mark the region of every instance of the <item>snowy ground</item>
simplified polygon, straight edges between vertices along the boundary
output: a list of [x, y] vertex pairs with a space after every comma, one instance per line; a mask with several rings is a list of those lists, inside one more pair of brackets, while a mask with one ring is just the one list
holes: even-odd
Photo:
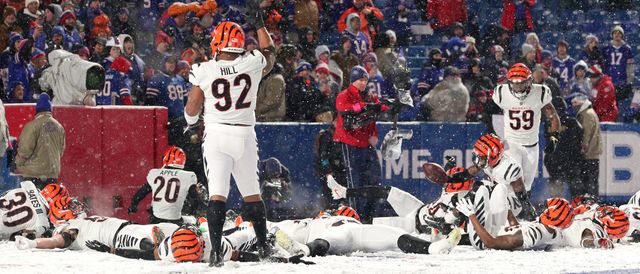
[[617, 245], [614, 250], [591, 250], [562, 248], [547, 252], [541, 251], [510, 252], [496, 251], [475, 251], [467, 246], [456, 247], [450, 255], [415, 255], [392, 251], [372, 254], [356, 253], [349, 256], [332, 256], [320, 258], [308, 258], [317, 265], [304, 265], [261, 263], [243, 263], [229, 262], [221, 269], [209, 269], [206, 264], [182, 264], [154, 261], [142, 261], [126, 259], [103, 253], [56, 250], [44, 250], [22, 251], [16, 249], [12, 242], [0, 242], [0, 273], [15, 273], [19, 274], [34, 273], [201, 273], [209, 272], [214, 273], [247, 273], [364, 273], [368, 274], [379, 273], [593, 273], [640, 273], [640, 245]]

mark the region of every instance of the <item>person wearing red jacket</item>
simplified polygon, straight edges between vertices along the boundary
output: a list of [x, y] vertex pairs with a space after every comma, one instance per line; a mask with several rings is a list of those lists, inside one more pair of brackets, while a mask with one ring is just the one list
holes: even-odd
[[[339, 182], [350, 188], [371, 185], [381, 185], [381, 167], [375, 147], [378, 142], [378, 131], [375, 123], [377, 115], [383, 111], [387, 111], [389, 107], [383, 104], [376, 95], [368, 92], [367, 87], [369, 76], [366, 70], [361, 66], [354, 66], [350, 74], [350, 84], [347, 89], [339, 93], [336, 100], [336, 108], [338, 113], [335, 132], [332, 139], [341, 147], [347, 176], [347, 182]], [[375, 200], [367, 200], [365, 204], [360, 203], [356, 204], [354, 200], [350, 198], [349, 203], [351, 207], [356, 207], [364, 223], [370, 223], [375, 209]], [[329, 173], [328, 180], [334, 180]]]
[[503, 13], [501, 19], [501, 25], [510, 31], [514, 32], [533, 31], [533, 18], [531, 12], [531, 8], [536, 4], [536, 0], [503, 0]]
[[338, 21], [337, 28], [338, 26], [338, 32], [342, 33], [347, 27], [346, 20], [348, 16], [352, 13], [356, 13], [359, 17], [361, 22], [361, 32], [368, 34], [373, 42], [376, 34], [376, 24], [381, 24], [384, 19], [383, 13], [377, 8], [373, 4], [371, 0], [353, 0], [354, 6], [350, 8], [343, 12]]
[[613, 122], [617, 121], [619, 112], [617, 106], [615, 88], [613, 84], [612, 79], [609, 75], [603, 74], [601, 69], [598, 65], [594, 65], [589, 68], [587, 73], [593, 87], [596, 92], [596, 95], [593, 101], [593, 107], [599, 118], [600, 122]]
[[467, 5], [465, 0], [429, 0], [424, 2], [424, 6], [426, 6], [426, 18], [431, 24], [432, 28], [436, 30], [441, 29], [447, 29], [455, 23], [458, 22], [462, 23], [467, 21], [468, 17], [467, 12]]

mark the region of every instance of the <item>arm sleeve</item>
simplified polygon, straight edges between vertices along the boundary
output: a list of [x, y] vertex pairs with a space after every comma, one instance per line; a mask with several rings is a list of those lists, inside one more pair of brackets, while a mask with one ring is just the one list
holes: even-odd
[[19, 166], [25, 162], [26, 160], [30, 158], [34, 151], [36, 143], [37, 136], [38, 134], [37, 130], [33, 128], [32, 124], [27, 124], [20, 135], [19, 140], [16, 161], [16, 165]]
[[145, 183], [135, 194], [132, 199], [131, 205], [133, 208], [133, 206], [137, 207], [140, 201], [146, 197], [152, 190], [149, 184], [147, 183]]
[[125, 249], [115, 249], [115, 254], [122, 257], [133, 259], [154, 260], [155, 260], [154, 253], [153, 249], [149, 250], [145, 250]]

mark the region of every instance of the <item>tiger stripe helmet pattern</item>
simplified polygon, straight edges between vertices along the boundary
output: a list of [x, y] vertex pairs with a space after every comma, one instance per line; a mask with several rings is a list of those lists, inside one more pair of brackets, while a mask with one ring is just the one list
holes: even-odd
[[352, 208], [348, 206], [340, 206], [336, 212], [336, 215], [340, 216], [344, 216], [353, 218], [357, 220], [358, 221], [360, 221], [360, 218], [357, 212]]
[[540, 216], [540, 222], [545, 225], [557, 228], [564, 229], [570, 226], [573, 222], [575, 214], [573, 209], [570, 204], [566, 199], [560, 198], [551, 198], [546, 200], [546, 208]]
[[[464, 191], [468, 191], [472, 189], [474, 182], [472, 179], [461, 182], [448, 182], [445, 187], [445, 192], [450, 193], [456, 193]], [[453, 167], [447, 171], [447, 176], [451, 176], [456, 173], [461, 172], [462, 172], [466, 169], [463, 167]]]
[[511, 92], [516, 98], [520, 100], [524, 100], [529, 94], [531, 90], [531, 86], [533, 81], [532, 73], [530, 69], [526, 65], [522, 63], [515, 63], [509, 70], [507, 74], [507, 79]]
[[630, 222], [628, 218], [624, 212], [618, 208], [613, 206], [602, 206], [597, 209], [596, 218], [603, 224], [608, 234], [611, 239], [620, 239], [624, 237], [628, 231], [630, 226]]
[[185, 164], [186, 164], [186, 156], [183, 150], [180, 148], [176, 146], [170, 146], [165, 153], [163, 159], [163, 167], [171, 167], [176, 168], [183, 169]]
[[495, 135], [491, 134], [487, 134], [480, 137], [474, 144], [473, 153], [475, 157], [474, 161], [478, 167], [483, 168], [487, 164], [491, 167], [495, 167], [500, 160], [503, 154], [504, 150], [504, 146], [501, 140]]
[[204, 252], [205, 244], [204, 240], [199, 229], [192, 225], [184, 226], [175, 231], [171, 236], [171, 251], [173, 256], [177, 262], [199, 262]]
[[226, 21], [222, 22], [216, 26], [212, 33], [212, 38], [211, 45], [212, 55], [215, 57], [218, 53], [223, 52], [237, 53], [240, 54], [244, 53], [245, 34], [241, 26], [233, 22]]
[[48, 203], [52, 203], [57, 201], [60, 200], [67, 199], [69, 198], [69, 194], [66, 188], [61, 184], [52, 183], [47, 185], [39, 192]]

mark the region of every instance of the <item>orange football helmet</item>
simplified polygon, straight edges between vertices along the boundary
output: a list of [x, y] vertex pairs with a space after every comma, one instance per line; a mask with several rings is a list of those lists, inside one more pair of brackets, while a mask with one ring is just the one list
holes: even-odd
[[611, 239], [619, 239], [624, 237], [628, 231], [630, 226], [630, 222], [628, 218], [624, 212], [618, 208], [613, 206], [602, 206], [597, 209], [596, 217], [604, 226], [608, 234]]
[[357, 220], [358, 221], [360, 221], [360, 218], [356, 211], [352, 208], [348, 206], [340, 206], [336, 212], [337, 217], [338, 216], [342, 216], [351, 217]]
[[216, 26], [212, 33], [211, 50], [214, 57], [220, 52], [224, 52], [237, 53], [239, 54], [244, 53], [245, 34], [241, 26], [233, 22], [226, 21], [222, 22]]
[[69, 198], [69, 194], [66, 188], [61, 184], [51, 183], [47, 185], [40, 191], [40, 193], [47, 202], [50, 203], [63, 199], [67, 199]]
[[[473, 178], [469, 180], [461, 182], [451, 182], [447, 183], [444, 190], [448, 193], [454, 193], [471, 190], [474, 184]], [[466, 169], [463, 167], [453, 167], [447, 171], [447, 175], [450, 176], [454, 174], [460, 172], [462, 172]]]
[[533, 81], [532, 72], [527, 66], [522, 63], [515, 63], [509, 70], [507, 74], [507, 81], [510, 88], [511, 93], [519, 100], [523, 100], [529, 95]]
[[177, 262], [199, 262], [204, 252], [205, 244], [204, 240], [199, 229], [192, 225], [184, 226], [174, 232], [171, 237], [171, 248], [172, 254]]
[[474, 162], [477, 166], [481, 168], [485, 168], [488, 164], [490, 168], [496, 166], [500, 160], [503, 154], [504, 150], [504, 146], [501, 140], [495, 135], [491, 134], [487, 134], [482, 136], [475, 142], [473, 150]]
[[180, 148], [176, 146], [170, 146], [165, 153], [163, 159], [163, 167], [171, 167], [176, 168], [183, 169], [185, 164], [186, 164], [186, 156], [183, 150]]
[[551, 198], [546, 200], [546, 204], [547, 208], [543, 212], [540, 217], [540, 222], [545, 225], [562, 229], [569, 227], [573, 223], [573, 219], [575, 215], [574, 211], [570, 204], [566, 199], [560, 198]]

